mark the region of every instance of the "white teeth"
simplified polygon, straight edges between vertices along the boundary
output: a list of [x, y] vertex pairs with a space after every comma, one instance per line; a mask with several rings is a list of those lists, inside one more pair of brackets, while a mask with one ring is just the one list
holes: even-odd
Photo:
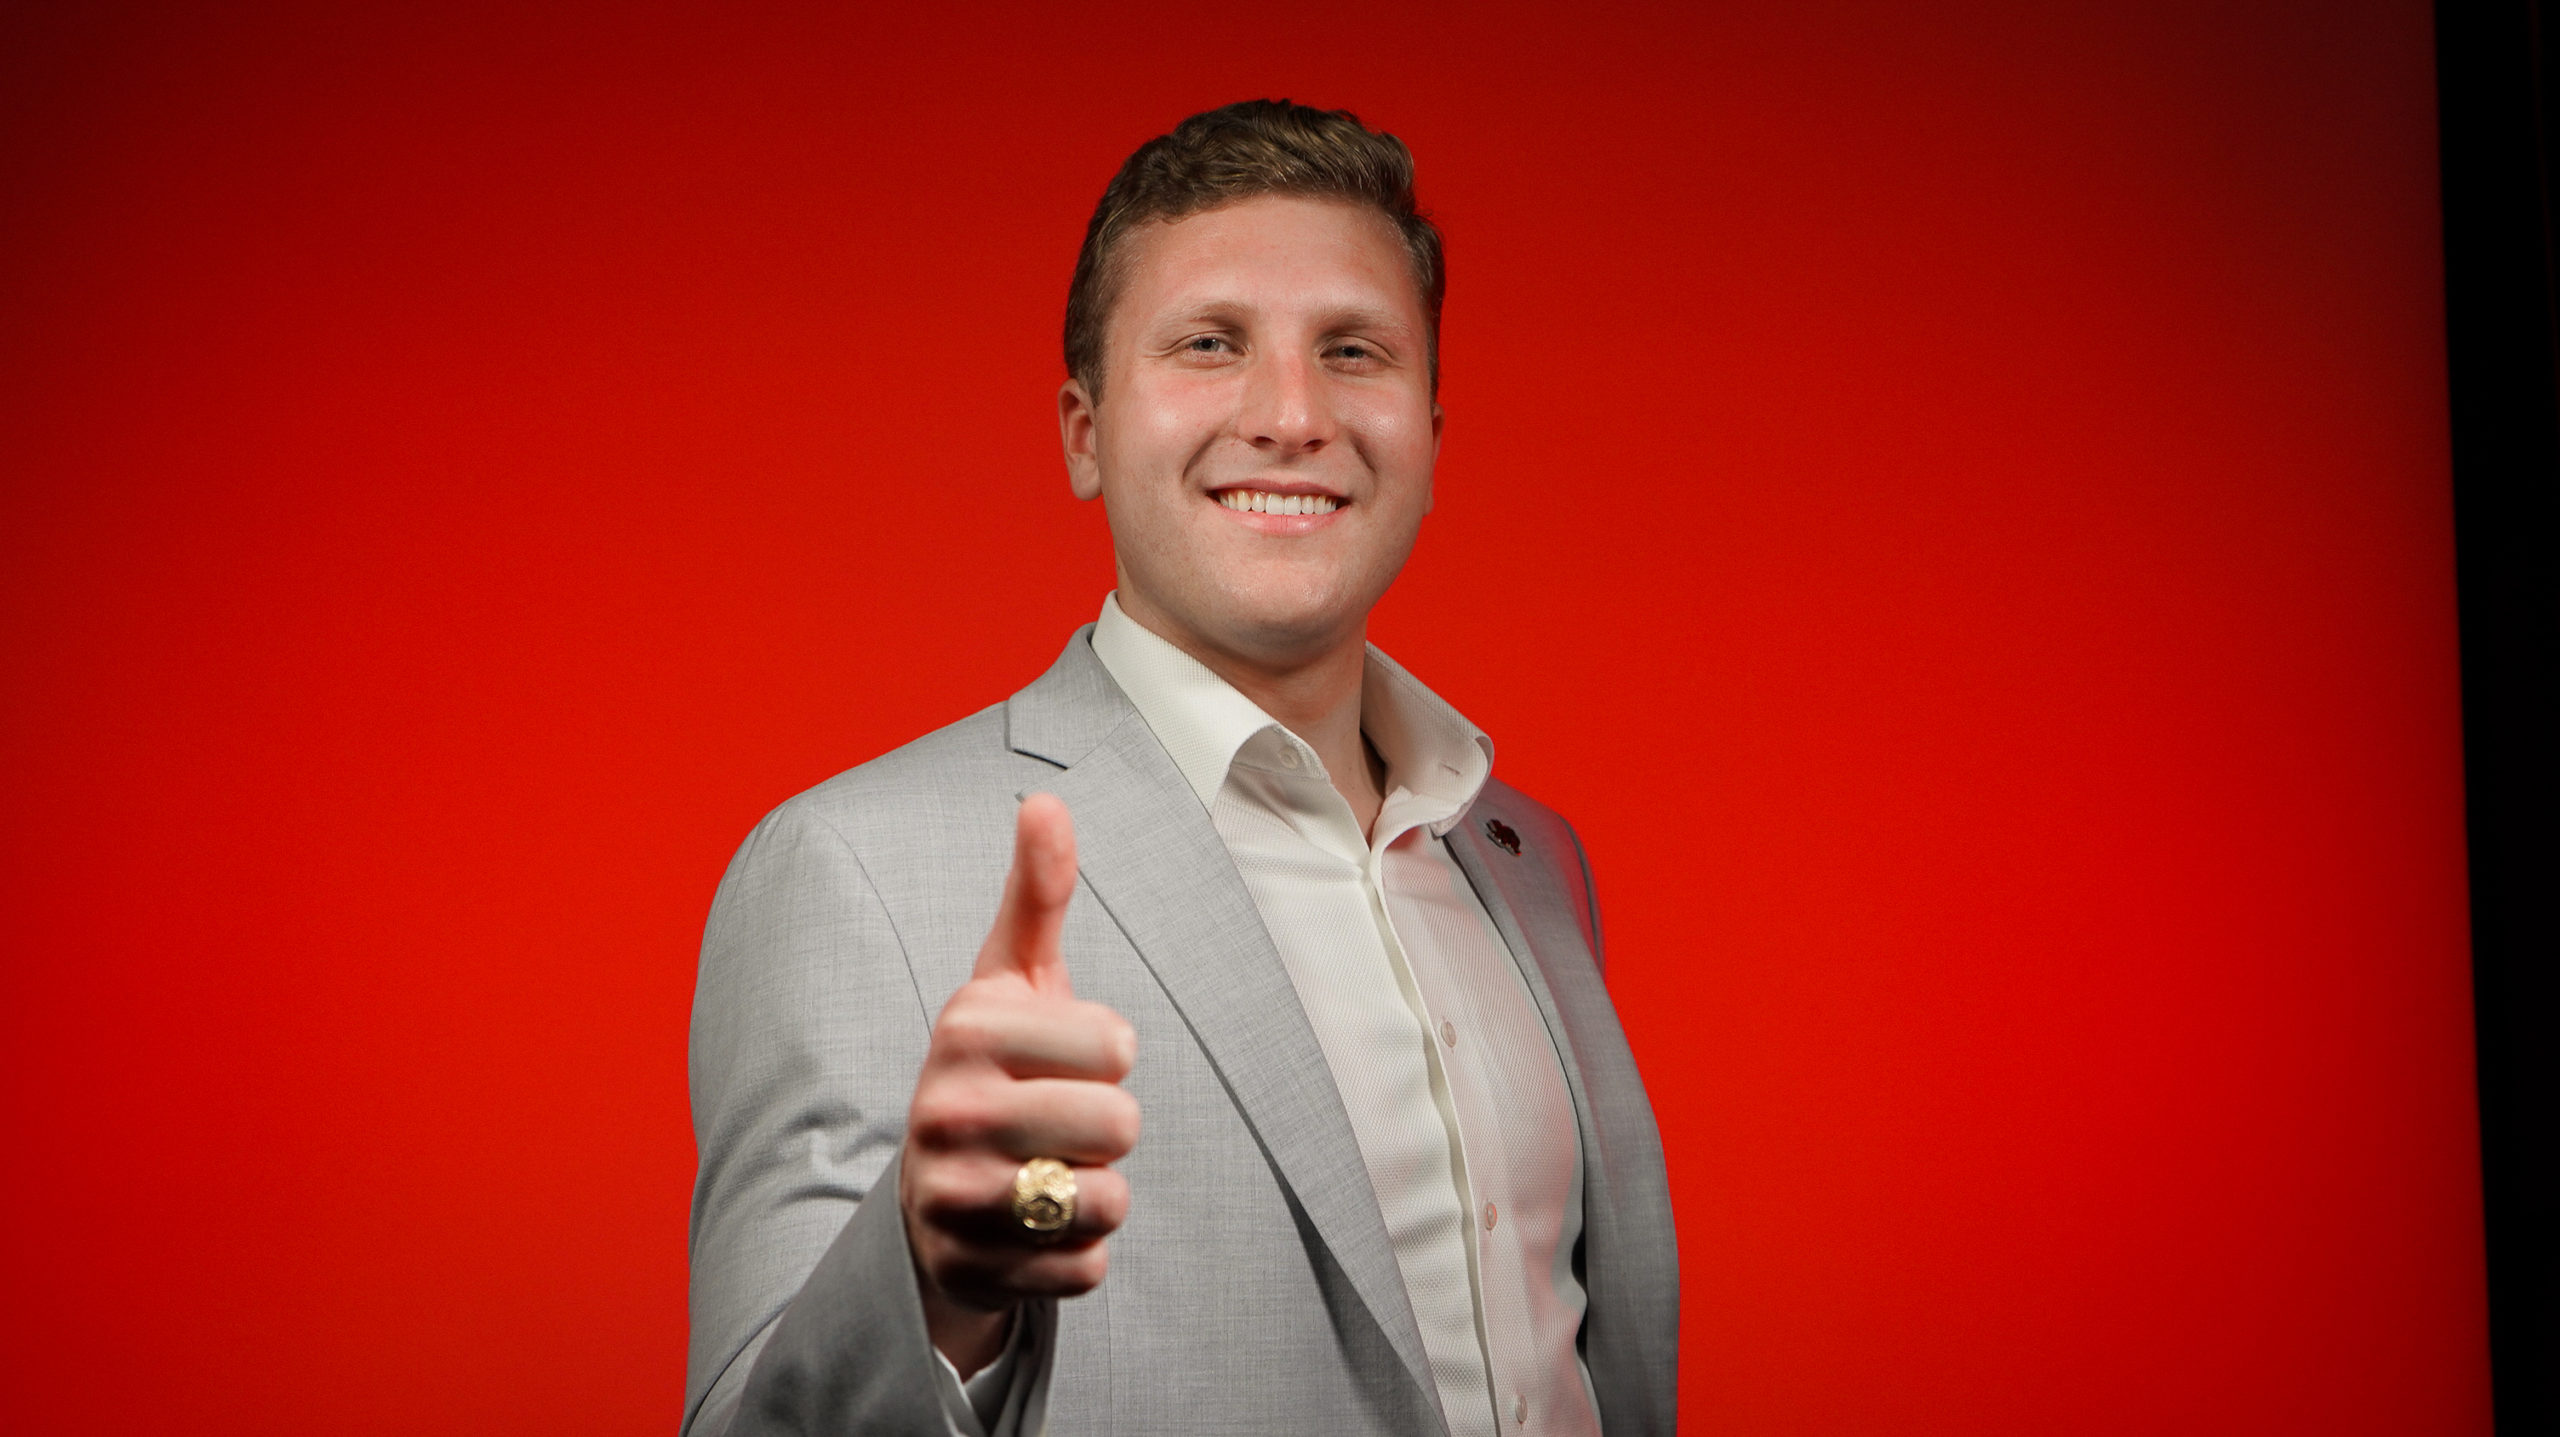
[[1334, 512], [1341, 502], [1331, 496], [1318, 494], [1284, 495], [1252, 490], [1231, 489], [1217, 492], [1217, 500], [1226, 507], [1243, 512], [1266, 513], [1281, 516], [1316, 515]]

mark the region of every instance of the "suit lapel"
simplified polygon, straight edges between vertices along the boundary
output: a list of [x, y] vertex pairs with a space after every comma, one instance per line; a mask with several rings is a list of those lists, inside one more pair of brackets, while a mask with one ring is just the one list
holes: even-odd
[[1138, 952], [1186, 1022], [1279, 1175], [1417, 1384], [1434, 1395], [1420, 1333], [1347, 1111], [1275, 945], [1206, 812], [1154, 735], [1109, 679], [1080, 634], [1050, 673], [1012, 701], [1014, 747], [1068, 766], [1052, 780], [1024, 791], [1049, 791], [1065, 801], [1075, 821], [1081, 877]]
[[1449, 848], [1510, 951], [1555, 1046], [1576, 1113], [1584, 1181], [1584, 1218], [1586, 1227], [1607, 1209], [1608, 1177], [1598, 1141], [1598, 1126], [1573, 1030], [1540, 955], [1571, 941], [1574, 950], [1584, 947], [1571, 936], [1542, 931], [1534, 944], [1520, 914], [1550, 912], [1555, 905], [1525, 891], [1554, 859], [1542, 854], [1539, 862], [1524, 861], [1521, 855], [1494, 849], [1484, 835], [1484, 821], [1506, 819], [1496, 796], [1487, 792], [1469, 810], [1465, 819], [1448, 832]]
[[[1661, 1375], [1676, 1370], [1679, 1311], [1675, 1230], [1655, 1123], [1570, 890], [1561, 877], [1580, 861], [1568, 832], [1528, 811], [1506, 811], [1503, 787], [1490, 784], [1464, 824], [1450, 833], [1450, 848], [1513, 953], [1557, 1045], [1580, 1122], [1584, 1177], [1585, 1356], [1606, 1431], [1672, 1432], [1671, 1389]], [[1487, 819], [1501, 819], [1524, 851], [1497, 849], [1482, 832]]]

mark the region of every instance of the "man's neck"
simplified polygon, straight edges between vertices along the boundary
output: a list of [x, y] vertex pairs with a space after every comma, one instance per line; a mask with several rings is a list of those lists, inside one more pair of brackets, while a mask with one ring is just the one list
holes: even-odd
[[1384, 797], [1384, 766], [1364, 740], [1360, 729], [1362, 690], [1366, 665], [1365, 624], [1313, 655], [1284, 662], [1272, 662], [1227, 651], [1184, 629], [1141, 599], [1134, 601], [1125, 586], [1120, 593], [1123, 612], [1203, 665], [1312, 748], [1353, 813], [1364, 836], [1371, 830]]

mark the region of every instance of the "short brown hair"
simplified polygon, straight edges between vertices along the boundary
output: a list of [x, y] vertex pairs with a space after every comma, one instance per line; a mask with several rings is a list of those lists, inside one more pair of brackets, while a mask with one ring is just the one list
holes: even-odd
[[1414, 201], [1414, 162], [1408, 148], [1392, 135], [1369, 130], [1348, 110], [1325, 111], [1283, 100], [1247, 100], [1192, 116], [1134, 151], [1109, 183], [1089, 222], [1069, 290], [1064, 330], [1066, 368], [1099, 401], [1105, 322], [1125, 278], [1117, 258], [1129, 233], [1150, 222], [1176, 220], [1238, 201], [1272, 195], [1336, 199], [1374, 209], [1393, 222], [1406, 246], [1424, 311], [1430, 381], [1435, 394], [1438, 375], [1438, 333], [1446, 283], [1440, 234]]

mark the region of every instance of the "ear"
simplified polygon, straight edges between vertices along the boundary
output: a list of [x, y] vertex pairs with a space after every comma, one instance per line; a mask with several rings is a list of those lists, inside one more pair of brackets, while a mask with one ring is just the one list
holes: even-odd
[[[1433, 476], [1436, 482], [1436, 467], [1444, 435], [1444, 410], [1435, 400], [1431, 407], [1431, 433], [1432, 439], [1431, 456]], [[1430, 489], [1426, 489], [1424, 512], [1429, 513], [1435, 496]]]
[[1063, 454], [1069, 475], [1071, 491], [1080, 500], [1093, 500], [1101, 495], [1101, 483], [1095, 427], [1096, 404], [1081, 382], [1071, 378], [1060, 387], [1057, 404]]

